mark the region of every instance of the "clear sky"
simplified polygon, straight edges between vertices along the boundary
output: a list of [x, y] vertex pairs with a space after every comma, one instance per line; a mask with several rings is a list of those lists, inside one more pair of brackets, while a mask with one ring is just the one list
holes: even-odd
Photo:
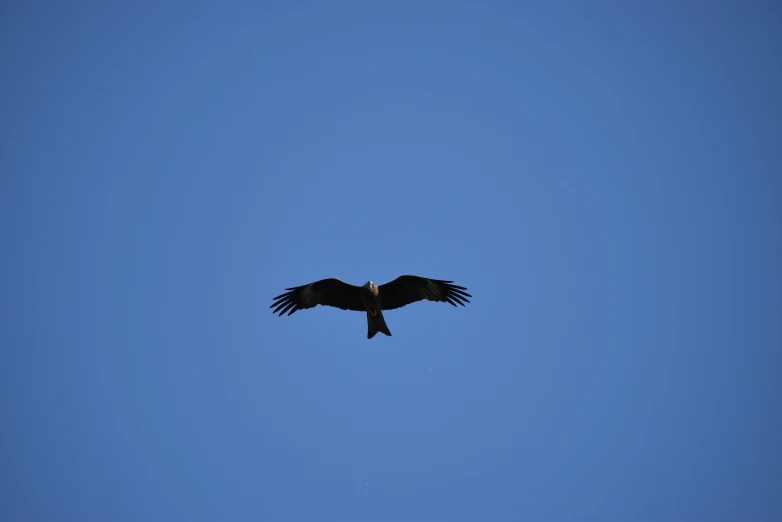
[[[0, 237], [3, 247], [0, 262], [0, 519], [7, 522], [244, 521], [753, 521], [782, 521], [782, 35], [782, 9], [771, 2], [458, 2], [336, 0], [319, 2], [5, 2], [0, 10]], [[385, 314], [393, 336], [367, 340], [364, 314], [320, 307], [279, 319], [268, 307], [285, 288], [333, 276], [354, 284], [387, 282], [403, 273], [456, 281], [475, 297], [465, 309], [427, 301]]]

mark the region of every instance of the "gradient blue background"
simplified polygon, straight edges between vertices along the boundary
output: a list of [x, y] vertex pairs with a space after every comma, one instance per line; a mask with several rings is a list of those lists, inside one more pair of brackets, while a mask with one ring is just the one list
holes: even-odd
[[[1, 239], [0, 520], [15, 521], [724, 521], [782, 521], [782, 69], [782, 10], [768, 2], [341, 2], [17, 2], [0, 8], [1, 85], [0, 228]], [[363, 314], [319, 307], [281, 319], [268, 306], [284, 288], [332, 276], [357, 284], [385, 282], [405, 273], [455, 280], [475, 296], [466, 309], [425, 302], [386, 314], [393, 336], [367, 340]]]

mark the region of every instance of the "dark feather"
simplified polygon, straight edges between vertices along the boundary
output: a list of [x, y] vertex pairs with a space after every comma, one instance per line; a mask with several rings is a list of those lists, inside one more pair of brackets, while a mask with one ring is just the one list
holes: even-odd
[[330, 278], [297, 287], [287, 288], [287, 292], [275, 297], [273, 303], [269, 308], [274, 308], [273, 313], [281, 315], [286, 314], [290, 315], [299, 310], [312, 308], [319, 305], [330, 306], [345, 310], [366, 311], [360, 296], [360, 288], [346, 283], [336, 278]]
[[466, 292], [466, 287], [454, 285], [452, 281], [436, 280], [415, 276], [405, 275], [378, 287], [382, 310], [388, 310], [402, 307], [418, 301], [425, 300], [440, 302], [446, 302], [454, 306], [461, 305], [471, 302], [467, 298], [472, 296]]

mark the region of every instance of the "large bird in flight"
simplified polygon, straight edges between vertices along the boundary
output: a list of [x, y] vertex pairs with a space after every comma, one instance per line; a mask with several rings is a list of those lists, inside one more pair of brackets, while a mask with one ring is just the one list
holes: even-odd
[[451, 281], [436, 280], [410, 275], [403, 275], [388, 283], [378, 286], [369, 281], [360, 287], [348, 284], [336, 278], [331, 278], [296, 287], [286, 289], [287, 292], [276, 297], [270, 308], [274, 308], [273, 313], [286, 314], [290, 315], [299, 310], [313, 308], [319, 305], [331, 306], [344, 310], [366, 312], [368, 327], [367, 339], [371, 339], [379, 332], [392, 336], [383, 318], [383, 311], [399, 308], [418, 301], [424, 300], [449, 303], [455, 307], [458, 303], [463, 306], [471, 295], [467, 293], [465, 287], [453, 285]]

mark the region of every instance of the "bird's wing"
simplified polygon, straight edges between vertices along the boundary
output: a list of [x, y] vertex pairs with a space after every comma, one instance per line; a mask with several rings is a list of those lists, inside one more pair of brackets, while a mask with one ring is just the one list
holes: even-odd
[[291, 315], [298, 310], [312, 308], [318, 305], [331, 306], [345, 310], [366, 311], [360, 296], [360, 287], [348, 284], [336, 278], [330, 278], [300, 286], [286, 289], [287, 292], [274, 298], [274, 302], [270, 308], [274, 308], [273, 313], [279, 313], [280, 317], [287, 312]]
[[472, 296], [465, 291], [465, 287], [453, 285], [451, 281], [436, 280], [410, 275], [403, 275], [392, 281], [378, 287], [381, 309], [388, 310], [402, 307], [415, 302], [423, 300], [442, 302], [446, 302], [454, 306], [458, 304], [464, 306], [464, 302], [470, 302], [467, 298]]

